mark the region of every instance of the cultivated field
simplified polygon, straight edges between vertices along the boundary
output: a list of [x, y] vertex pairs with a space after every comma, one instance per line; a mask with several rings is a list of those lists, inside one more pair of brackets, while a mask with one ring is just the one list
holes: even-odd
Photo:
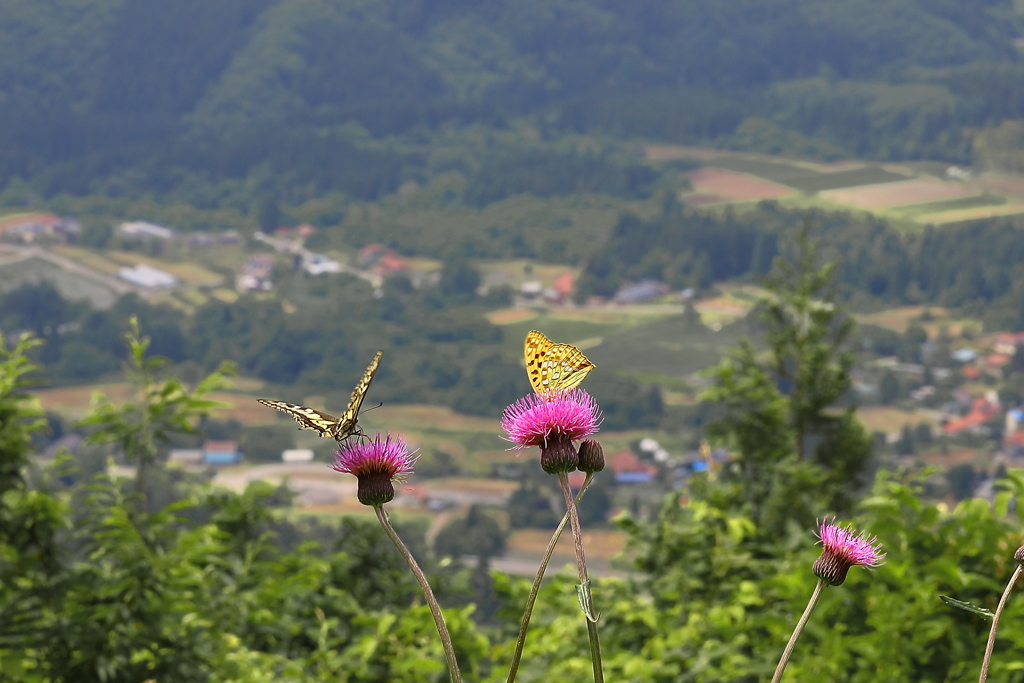
[[944, 320], [948, 319], [948, 310], [939, 307], [905, 306], [868, 314], [856, 314], [855, 318], [861, 323], [886, 328], [902, 334], [909, 327], [911, 323], [921, 318], [927, 312], [931, 317]]
[[72, 259], [87, 267], [109, 275], [117, 276], [121, 268], [126, 266], [147, 265], [169, 273], [188, 285], [216, 286], [222, 283], [223, 277], [196, 263], [188, 262], [174, 262], [150, 257], [133, 252], [115, 251], [100, 252], [86, 248], [68, 245], [58, 245], [51, 248], [54, 252]]
[[[113, 305], [121, 293], [115, 289], [116, 285], [105, 283], [103, 275], [96, 275], [64, 269], [50, 260], [35, 256], [10, 261], [0, 264], [0, 292], [9, 291], [27, 283], [49, 282], [69, 301], [85, 301], [95, 308], [104, 309]], [[126, 282], [123, 290], [128, 288]]]
[[929, 213], [921, 215], [916, 218], [917, 222], [924, 223], [938, 224], [958, 222], [1000, 216], [1006, 216], [1024, 213], [1024, 202], [1005, 203], [1005, 200], [998, 205], [979, 206], [975, 208], [954, 210], [940, 213]]
[[701, 160], [705, 166], [690, 173], [694, 191], [682, 198], [692, 206], [717, 205], [761, 199], [779, 199], [783, 205], [794, 208], [813, 207], [834, 211], [855, 209], [877, 214], [909, 230], [928, 224], [943, 224], [989, 217], [1024, 213], [1024, 176], [985, 173], [963, 180], [945, 180], [946, 165], [937, 163], [879, 164], [851, 161], [821, 163], [755, 154], [676, 146], [657, 145], [646, 147], [646, 158], [653, 162], [684, 158]]
[[[868, 314], [854, 314], [859, 323], [879, 326], [902, 334], [913, 323], [922, 326], [931, 340], [945, 336], [951, 338], [959, 338], [967, 331], [978, 335], [984, 327], [980, 321], [972, 319], [954, 319], [949, 317], [949, 313], [946, 309], [939, 307], [906, 306]], [[928, 319], [920, 319], [927, 313]]]
[[882, 432], [890, 436], [898, 434], [906, 425], [915, 426], [922, 422], [930, 424], [934, 428], [938, 427], [939, 423], [934, 412], [930, 411], [909, 411], [897, 408], [884, 406], [874, 406], [859, 409], [857, 415], [860, 420], [870, 432]]
[[882, 209], [904, 205], [949, 200], [976, 194], [975, 190], [963, 183], [942, 181], [931, 178], [916, 179], [850, 188], [829, 190], [821, 192], [822, 197], [840, 203], [868, 210]]
[[505, 325], [527, 321], [537, 317], [538, 313], [536, 310], [528, 308], [510, 308], [489, 312], [486, 316], [489, 321], [495, 325]]
[[700, 195], [708, 195], [721, 198], [721, 201], [746, 201], [781, 198], [793, 194], [794, 189], [747, 174], [715, 168], [706, 167], [692, 171], [688, 175], [695, 191]]

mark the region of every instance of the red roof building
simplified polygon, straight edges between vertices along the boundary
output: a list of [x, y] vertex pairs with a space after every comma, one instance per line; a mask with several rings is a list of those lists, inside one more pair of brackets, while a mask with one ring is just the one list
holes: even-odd
[[999, 405], [991, 402], [984, 398], [976, 398], [972, 405], [971, 411], [966, 415], [955, 420], [950, 421], [943, 426], [943, 431], [947, 434], [953, 434], [970, 428], [979, 426], [999, 415], [1000, 410]]
[[553, 287], [562, 299], [566, 298], [571, 295], [574, 290], [575, 282], [575, 274], [571, 271], [566, 271], [560, 275], [554, 280]]
[[652, 466], [643, 464], [633, 452], [628, 450], [623, 450], [607, 459], [608, 466], [615, 472], [616, 480], [621, 483], [639, 483], [651, 480], [657, 473], [657, 468]]
[[997, 369], [1010, 362], [1011, 359], [1010, 355], [999, 353], [993, 353], [985, 356], [985, 363], [988, 367]]

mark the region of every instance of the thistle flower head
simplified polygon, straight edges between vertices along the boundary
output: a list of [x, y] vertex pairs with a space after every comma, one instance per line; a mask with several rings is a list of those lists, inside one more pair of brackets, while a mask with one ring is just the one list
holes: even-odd
[[508, 440], [516, 444], [515, 448], [542, 447], [549, 441], [563, 438], [572, 441], [578, 441], [596, 432], [600, 421], [600, 411], [594, 399], [583, 390], [575, 389], [555, 394], [551, 397], [544, 397], [531, 393], [505, 409], [501, 425], [508, 435]]
[[508, 435], [508, 439], [519, 449], [536, 446], [541, 448], [541, 465], [546, 472], [552, 473], [567, 472], [576, 469], [577, 455], [573, 442], [578, 441], [596, 432], [600, 421], [600, 410], [592, 397], [582, 390], [575, 389], [546, 396], [528, 395], [505, 409], [501, 425]]
[[822, 554], [814, 564], [813, 569], [815, 575], [832, 585], [836, 586], [843, 583], [850, 567], [857, 565], [873, 568], [880, 565], [886, 553], [879, 553], [881, 546], [875, 536], [868, 536], [866, 532], [856, 533], [853, 528], [843, 528], [836, 524], [834, 518], [822, 520], [817, 534], [823, 547]]
[[393, 482], [397, 480], [403, 480], [411, 474], [416, 458], [409, 450], [404, 438], [388, 434], [382, 439], [381, 434], [377, 433], [376, 437], [367, 441], [344, 443], [337, 453], [332, 469], [339, 472], [356, 475], [358, 485], [357, 494], [359, 500], [363, 505], [378, 506], [393, 500], [395, 494]]

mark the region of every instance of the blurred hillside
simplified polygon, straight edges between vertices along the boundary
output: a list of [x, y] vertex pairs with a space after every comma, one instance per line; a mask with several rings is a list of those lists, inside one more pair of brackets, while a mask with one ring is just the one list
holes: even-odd
[[[514, 166], [532, 163], [499, 146], [468, 161], [450, 149], [453, 130], [486, 146], [493, 132], [529, 129], [537, 145], [575, 134], [688, 143], [829, 158], [850, 155], [888, 160], [926, 158], [964, 162], [970, 158], [972, 132], [1024, 117], [1024, 68], [1016, 45], [1022, 22], [1011, 0], [845, 0], [717, 1], [661, 0], [640, 5], [599, 0], [530, 2], [261, 0], [183, 1], [169, 5], [151, 0], [2, 0], [0, 15], [0, 189], [19, 177], [36, 193], [184, 195], [201, 206], [268, 189], [285, 193], [335, 190], [365, 201], [395, 190], [405, 181], [454, 170], [473, 176], [484, 162]], [[601, 192], [635, 194], [637, 178], [591, 182]], [[484, 204], [495, 199], [493, 191], [479, 187], [473, 201]]]

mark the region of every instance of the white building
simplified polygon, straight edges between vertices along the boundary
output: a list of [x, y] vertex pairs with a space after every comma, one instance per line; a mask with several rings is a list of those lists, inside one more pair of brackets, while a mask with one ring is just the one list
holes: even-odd
[[290, 449], [282, 451], [282, 462], [309, 462], [313, 460], [314, 454], [313, 450], [309, 449]]
[[341, 263], [330, 259], [323, 255], [310, 253], [304, 259], [303, 267], [309, 274], [316, 275], [326, 273], [336, 273], [341, 272]]
[[156, 268], [144, 264], [140, 264], [133, 267], [122, 267], [119, 272], [121, 278], [133, 284], [143, 287], [151, 288], [162, 287], [169, 287], [177, 284], [177, 279], [172, 275]]
[[199, 449], [170, 449], [168, 456], [168, 462], [197, 465], [201, 464], [203, 459], [203, 450]]
[[164, 240], [171, 239], [174, 235], [174, 230], [144, 221], [131, 221], [122, 223], [117, 229], [121, 234], [138, 237], [151, 237]]

